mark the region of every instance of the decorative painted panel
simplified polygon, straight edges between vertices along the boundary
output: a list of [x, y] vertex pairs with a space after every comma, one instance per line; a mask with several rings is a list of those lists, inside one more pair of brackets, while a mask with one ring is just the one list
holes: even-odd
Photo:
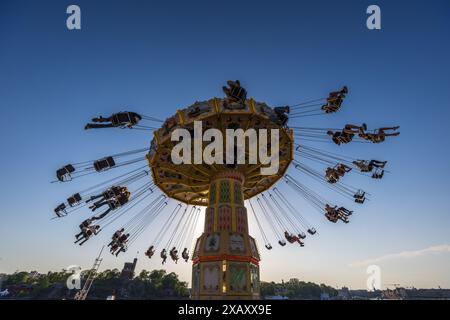
[[233, 233], [230, 236], [230, 244], [229, 242], [230, 247], [230, 251], [238, 253], [244, 253], [245, 251], [245, 246], [244, 239], [242, 235], [243, 234]]
[[247, 291], [247, 265], [242, 263], [230, 263], [229, 268], [229, 276], [230, 280], [229, 283], [229, 287], [230, 291], [235, 293], [238, 292]]
[[216, 252], [219, 250], [220, 246], [220, 238], [219, 234], [215, 233], [211, 233], [213, 234], [209, 234], [206, 236], [205, 245], [205, 249], [204, 247], [205, 252]]
[[250, 265], [250, 272], [251, 286], [252, 292], [257, 293], [259, 293], [260, 280], [259, 279], [259, 267], [254, 265]]
[[247, 212], [245, 208], [246, 207], [237, 207], [236, 210], [237, 232], [243, 233], [247, 232]]
[[202, 265], [203, 281], [203, 288], [204, 290], [213, 291], [217, 291], [219, 290], [220, 278], [220, 266], [217, 264], [204, 264], [206, 265]]
[[220, 184], [220, 188], [219, 203], [229, 203], [230, 201], [230, 182], [228, 181], [221, 181]]
[[205, 229], [204, 227], [205, 232], [213, 232], [214, 222], [214, 208], [210, 207], [209, 206], [206, 210], [205, 215]]
[[232, 208], [228, 205], [223, 205], [219, 207], [218, 212], [218, 229], [219, 231], [226, 230], [224, 231], [231, 230], [231, 224]]

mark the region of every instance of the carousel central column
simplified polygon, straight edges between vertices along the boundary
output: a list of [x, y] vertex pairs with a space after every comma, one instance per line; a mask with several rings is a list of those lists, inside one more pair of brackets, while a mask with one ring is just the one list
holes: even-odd
[[249, 236], [247, 213], [244, 203], [243, 187], [244, 177], [241, 173], [235, 170], [230, 170], [219, 174], [212, 178], [209, 191], [209, 205], [206, 210], [204, 232], [197, 240], [193, 256], [192, 293], [192, 299], [259, 299], [259, 264], [260, 258], [256, 244], [255, 239]]

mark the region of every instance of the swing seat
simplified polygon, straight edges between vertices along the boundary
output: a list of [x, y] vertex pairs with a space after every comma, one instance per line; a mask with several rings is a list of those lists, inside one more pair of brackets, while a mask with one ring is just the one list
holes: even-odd
[[290, 111], [290, 110], [289, 106], [284, 106], [286, 107], [275, 107], [274, 110], [276, 114], [282, 114], [289, 113]]
[[121, 113], [117, 113], [112, 116], [112, 124], [117, 127], [126, 126], [130, 125], [131, 126], [137, 124], [142, 118], [143, 117], [134, 112], [119, 112]]
[[269, 244], [266, 244], [265, 247], [269, 250], [273, 249], [271, 248], [273, 247]]
[[277, 242], [281, 245], [279, 246], [285, 246], [286, 244], [286, 242], [281, 240], [280, 240]]
[[67, 165], [57, 170], [56, 173], [57, 179], [62, 182], [69, 181], [71, 180], [71, 178], [70, 174], [74, 172], [75, 172], [75, 168], [70, 164]]
[[65, 216], [67, 214], [65, 210], [66, 209], [66, 205], [63, 203], [61, 203], [61, 204], [57, 206], [54, 210], [55, 214], [59, 217], [63, 216], [62, 215], [61, 213], [64, 213]]
[[356, 199], [361, 199], [365, 198], [365, 192], [361, 190], [357, 190], [359, 191], [353, 195], [355, 196], [352, 196]]
[[81, 195], [78, 192], [67, 199], [68, 204], [72, 207], [73, 207], [79, 204], [82, 199]]
[[301, 233], [299, 233], [298, 236], [300, 239], [305, 239], [306, 238], [306, 234], [303, 232]]
[[314, 235], [316, 232], [315, 228], [311, 228], [307, 230], [308, 233], [312, 235]]
[[246, 90], [243, 88], [239, 86], [233, 86], [228, 92], [229, 96], [235, 100], [240, 102], [244, 102], [246, 100], [247, 94]]
[[111, 156], [109, 157], [108, 157], [95, 161], [94, 164], [93, 164], [96, 171], [99, 172], [105, 171], [115, 166], [116, 164], [112, 156]]

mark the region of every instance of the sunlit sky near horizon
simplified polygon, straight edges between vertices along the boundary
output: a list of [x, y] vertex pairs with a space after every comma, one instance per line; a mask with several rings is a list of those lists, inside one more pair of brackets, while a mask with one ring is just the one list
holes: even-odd
[[[294, 278], [341, 287], [366, 288], [366, 265], [375, 264], [381, 266], [383, 287], [392, 284], [420, 287], [450, 287], [450, 188], [448, 128], [450, 92], [450, 26], [448, 1], [217, 1], [17, 1], [0, 1], [0, 106], [4, 120], [0, 128], [3, 150], [0, 159], [0, 273], [18, 270], [60, 270], [70, 265], [91, 266], [102, 245], [107, 242], [116, 225], [80, 247], [72, 243], [79, 224], [90, 213], [84, 210], [59, 220], [52, 220], [54, 207], [68, 195], [116, 175], [112, 172], [63, 184], [51, 184], [55, 169], [67, 163], [99, 158], [106, 155], [149, 146], [151, 132], [124, 130], [83, 131], [83, 126], [92, 117], [126, 109], [163, 119], [196, 101], [222, 95], [221, 88], [228, 79], [240, 79], [250, 96], [274, 106], [294, 103], [324, 96], [330, 91], [348, 85], [350, 92], [340, 113], [325, 116], [293, 119], [291, 125], [330, 128], [342, 127], [347, 123], [367, 123], [370, 128], [400, 124], [401, 136], [378, 145], [356, 143], [343, 146], [309, 142], [305, 144], [354, 157], [388, 160], [389, 174], [379, 181], [350, 174], [345, 182], [365, 189], [372, 194], [370, 202], [358, 207], [291, 169], [293, 174], [327, 198], [356, 209], [349, 224], [332, 224], [288, 188], [280, 186], [292, 202], [320, 233], [307, 239], [304, 249], [294, 245], [280, 247], [266, 225], [274, 250], [267, 251], [250, 212], [250, 233], [257, 238], [262, 255], [261, 280], [268, 281]], [[122, 268], [124, 262], [138, 256], [138, 270], [162, 268], [159, 257], [148, 260], [143, 254], [159, 229], [153, 224], [127, 252], [118, 258], [105, 254], [102, 268]], [[82, 30], [70, 31], [66, 28], [66, 7], [72, 3], [80, 5], [82, 13]], [[382, 9], [382, 30], [371, 31], [366, 28], [366, 6], [375, 3]], [[176, 265], [170, 261], [164, 267], [179, 274], [181, 279], [190, 282], [191, 264], [181, 261]], [[196, 236], [201, 232], [202, 218]]]

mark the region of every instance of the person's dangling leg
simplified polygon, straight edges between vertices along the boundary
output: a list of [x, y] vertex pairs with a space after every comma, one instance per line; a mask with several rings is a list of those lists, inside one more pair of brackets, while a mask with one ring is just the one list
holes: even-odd
[[91, 129], [106, 128], [110, 128], [115, 126], [111, 123], [107, 124], [98, 124], [88, 123], [87, 125], [86, 123], [85, 130]]
[[94, 220], [99, 220], [103, 218], [109, 213], [113, 210], [110, 208], [107, 209], [107, 210], [98, 216], [96, 217], [91, 218]]
[[376, 160], [372, 160], [368, 163], [372, 166], [379, 168], [384, 168], [385, 164], [386, 166], [387, 161], [380, 161]]
[[103, 197], [103, 193], [95, 196], [92, 196], [85, 202], [88, 203], [92, 201]]
[[399, 126], [396, 126], [392, 127], [384, 127], [377, 129], [380, 131], [385, 131], [392, 130], [394, 131], [399, 129], [401, 127]]
[[79, 238], [77, 238], [77, 240], [73, 243], [78, 243], [78, 242], [83, 240], [85, 238], [83, 237]]
[[108, 201], [103, 199], [101, 200], [100, 200], [96, 202], [91, 206], [89, 208], [93, 210], [91, 211], [94, 211], [99, 208], [103, 206], [108, 204]]
[[89, 240], [89, 237], [82, 238], [85, 239], [80, 243], [79, 244], [80, 246], [84, 244], [85, 242]]
[[396, 136], [400, 135], [400, 132], [397, 132], [393, 133], [384, 133], [384, 136]]
[[79, 234], [75, 235], [76, 239], [78, 239], [83, 233], [83, 232], [82, 230]]
[[354, 125], [352, 124], [346, 124], [343, 130], [344, 133], [351, 134], [356, 134], [360, 133], [360, 132], [363, 127]]
[[100, 116], [96, 118], [92, 118], [92, 120], [90, 121], [94, 122], [98, 122], [102, 123], [107, 122], [112, 122], [112, 117], [102, 118], [104, 117]]

